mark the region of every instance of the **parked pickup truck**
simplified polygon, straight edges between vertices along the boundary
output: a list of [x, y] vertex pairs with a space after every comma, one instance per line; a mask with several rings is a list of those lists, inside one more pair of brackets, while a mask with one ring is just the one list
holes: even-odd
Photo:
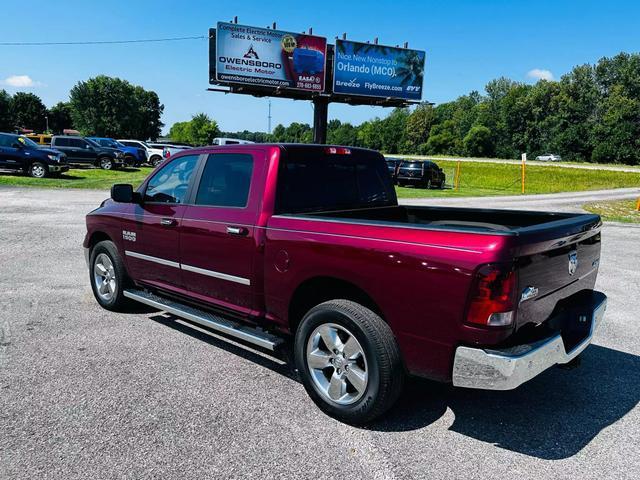
[[600, 260], [601, 222], [598, 215], [456, 208], [399, 206], [383, 155], [369, 150], [331, 146], [250, 144], [193, 149], [172, 156], [134, 191], [131, 185], [113, 185], [110, 198], [87, 215], [86, 256], [96, 302], [108, 310], [124, 310], [132, 300], [157, 308], [270, 351], [292, 344], [295, 363], [307, 392], [322, 410], [348, 423], [366, 423], [389, 409], [400, 394], [406, 374], [426, 377], [466, 388], [512, 390], [553, 365], [571, 363], [590, 343], [606, 307], [606, 296], [593, 290]]

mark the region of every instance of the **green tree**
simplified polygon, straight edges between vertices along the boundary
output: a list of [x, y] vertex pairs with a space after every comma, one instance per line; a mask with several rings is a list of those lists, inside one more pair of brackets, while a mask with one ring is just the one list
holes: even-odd
[[48, 110], [48, 116], [49, 130], [55, 134], [61, 134], [64, 129], [69, 129], [73, 128], [71, 105], [67, 102], [60, 102]]
[[351, 123], [344, 123], [336, 119], [332, 119], [328, 124], [327, 143], [336, 145], [357, 146], [358, 144], [358, 131]]
[[45, 130], [47, 110], [41, 99], [36, 95], [32, 93], [18, 92], [13, 97], [11, 101], [11, 110], [14, 122], [19, 127], [41, 132]]
[[5, 132], [12, 132], [15, 126], [15, 123], [11, 109], [11, 97], [4, 89], [0, 91], [0, 131]]
[[494, 147], [495, 147], [492, 134], [489, 128], [481, 125], [476, 125], [470, 129], [464, 138], [463, 142], [465, 153], [470, 156], [477, 157], [490, 157], [494, 155]]
[[431, 133], [425, 147], [426, 153], [433, 154], [454, 154], [457, 141], [456, 132], [456, 123], [452, 120], [447, 120], [442, 123], [434, 126], [431, 130]]
[[217, 122], [204, 113], [200, 113], [193, 116], [191, 120], [186, 122], [177, 122], [170, 128], [169, 137], [173, 140], [177, 142], [187, 143], [196, 146], [212, 144], [214, 138], [220, 136], [220, 131]]
[[71, 89], [70, 96], [71, 111], [74, 126], [84, 134], [91, 134], [110, 137], [141, 138], [139, 139], [155, 138], [159, 135], [163, 125], [160, 118], [164, 108], [155, 92], [147, 91], [140, 87], [135, 86], [124, 80], [102, 75], [77, 84]]
[[434, 110], [432, 105], [424, 103], [419, 105], [408, 117], [406, 123], [406, 133], [405, 131], [406, 145], [410, 151], [407, 153], [417, 153], [420, 145], [427, 142], [431, 128], [434, 123], [436, 118]]

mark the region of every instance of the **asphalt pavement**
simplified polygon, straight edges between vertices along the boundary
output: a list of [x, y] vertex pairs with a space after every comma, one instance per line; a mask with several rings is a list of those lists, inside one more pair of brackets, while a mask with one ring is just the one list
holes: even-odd
[[[283, 360], [225, 340], [161, 313], [142, 310], [132, 314], [118, 314], [102, 310], [92, 297], [81, 247], [85, 229], [83, 216], [107, 196], [105, 192], [0, 188], [0, 479], [65, 478], [186, 478], [441, 479], [609, 479], [640, 479], [640, 311], [637, 300], [640, 296], [640, 227], [607, 223], [603, 230], [602, 258], [597, 287], [609, 296], [608, 312], [593, 345], [586, 349], [581, 366], [573, 370], [552, 369], [512, 392], [488, 392], [460, 389], [424, 381], [411, 381], [397, 406], [385, 418], [363, 429], [344, 425], [318, 411]], [[501, 199], [452, 199], [452, 204], [488, 207], [505, 205], [509, 208], [572, 209], [585, 198], [546, 203], [537, 198]]]

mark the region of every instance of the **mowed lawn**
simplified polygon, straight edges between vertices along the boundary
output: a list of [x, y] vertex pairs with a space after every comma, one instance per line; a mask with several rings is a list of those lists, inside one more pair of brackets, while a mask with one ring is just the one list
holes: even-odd
[[[607, 189], [633, 187], [640, 187], [640, 171], [636, 173], [615, 171], [556, 167], [548, 166], [529, 165], [526, 167], [525, 194], [556, 193], [574, 191]], [[400, 198], [446, 196], [468, 196], [513, 195], [522, 193], [521, 166], [512, 164], [461, 162], [459, 190], [448, 188], [442, 191], [408, 187], [396, 189]], [[448, 185], [452, 185], [457, 162], [449, 161], [437, 161], [436, 163], [446, 172]]]
[[139, 168], [126, 168], [118, 170], [104, 170], [88, 167], [86, 168], [73, 168], [58, 177], [53, 177], [41, 179], [32, 178], [20, 173], [4, 171], [0, 172], [0, 185], [24, 186], [50, 188], [69, 188], [92, 189], [108, 190], [114, 183], [128, 183], [136, 186], [140, 184], [153, 169], [145, 167]]
[[[630, 187], [640, 187], [640, 173], [530, 165], [526, 170], [525, 193], [529, 194], [608, 189]], [[483, 163], [461, 162], [460, 189], [429, 190], [411, 187], [397, 188], [398, 196], [402, 198], [420, 197], [512, 195], [521, 193], [521, 171], [519, 165], [499, 163]], [[72, 169], [59, 177], [40, 179], [34, 179], [19, 173], [0, 171], [0, 185], [29, 186], [51, 188], [76, 188], [108, 190], [114, 183], [128, 183], [138, 186], [152, 170], [146, 167], [107, 171], [90, 168]], [[456, 164], [452, 161], [437, 161], [438, 165], [443, 168], [447, 176], [447, 184], [452, 185]]]
[[640, 223], [640, 211], [637, 210], [638, 204], [638, 200], [616, 200], [614, 201], [602, 201], [589, 203], [583, 206], [584, 209], [590, 212], [598, 214], [606, 221], [622, 222], [627, 223]]

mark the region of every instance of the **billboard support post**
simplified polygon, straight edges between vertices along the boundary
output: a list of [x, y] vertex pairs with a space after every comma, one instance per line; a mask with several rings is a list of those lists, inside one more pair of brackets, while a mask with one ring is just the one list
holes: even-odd
[[319, 96], [313, 99], [314, 112], [313, 135], [313, 140], [315, 144], [326, 144], [327, 140], [328, 112], [328, 105], [329, 103], [328, 98]]

